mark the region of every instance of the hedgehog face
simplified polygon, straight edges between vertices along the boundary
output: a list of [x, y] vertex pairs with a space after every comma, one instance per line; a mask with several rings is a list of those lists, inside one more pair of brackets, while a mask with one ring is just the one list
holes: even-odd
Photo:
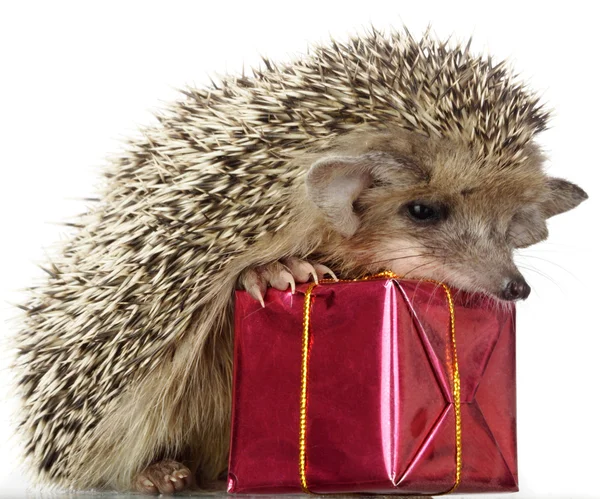
[[587, 196], [580, 188], [566, 181], [547, 177], [542, 170], [542, 156], [534, 145], [526, 149], [518, 163], [500, 166], [493, 158], [477, 158], [468, 146], [442, 139], [424, 139], [408, 132], [394, 133], [357, 142], [366, 144], [366, 150], [348, 155], [329, 155], [315, 162], [307, 175], [308, 195], [320, 209], [330, 227], [341, 236], [335, 243], [340, 249], [331, 251], [342, 268], [356, 268], [369, 272], [388, 268], [408, 278], [428, 278], [445, 281], [464, 290], [484, 292], [504, 300], [525, 299], [531, 290], [513, 262], [513, 249], [531, 245], [547, 237], [546, 218], [575, 207]]

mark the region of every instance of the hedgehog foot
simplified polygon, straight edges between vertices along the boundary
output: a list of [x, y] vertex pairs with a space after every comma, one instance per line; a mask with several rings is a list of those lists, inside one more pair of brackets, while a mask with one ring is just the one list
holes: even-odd
[[134, 487], [136, 491], [148, 494], [170, 494], [191, 488], [194, 481], [190, 469], [178, 462], [173, 460], [162, 460], [149, 466], [143, 471], [139, 473], [134, 481]]
[[268, 286], [284, 291], [290, 287], [293, 294], [295, 291], [296, 283], [307, 283], [311, 278], [316, 282], [328, 275], [337, 281], [337, 278], [332, 270], [321, 264], [313, 263], [293, 257], [248, 269], [242, 274], [241, 281], [242, 287], [252, 296], [264, 306], [264, 296]]

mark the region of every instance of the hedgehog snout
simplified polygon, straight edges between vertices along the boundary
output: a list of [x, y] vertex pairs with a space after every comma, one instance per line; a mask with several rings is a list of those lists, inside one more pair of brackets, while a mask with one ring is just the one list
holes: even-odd
[[505, 300], [511, 301], [515, 301], [521, 299], [525, 299], [530, 295], [531, 289], [523, 277], [519, 275], [515, 277], [506, 279], [505, 282], [504, 288], [501, 293], [501, 297]]

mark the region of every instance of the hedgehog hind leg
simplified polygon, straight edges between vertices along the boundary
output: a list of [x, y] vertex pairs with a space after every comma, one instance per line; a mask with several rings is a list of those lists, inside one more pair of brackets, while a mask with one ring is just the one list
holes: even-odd
[[145, 470], [138, 474], [134, 482], [134, 491], [150, 494], [170, 494], [190, 489], [194, 484], [194, 478], [191, 470], [183, 464], [171, 459], [165, 459], [147, 467]]
[[86, 438], [85, 447], [81, 447], [72, 461], [77, 463], [77, 470], [71, 470], [72, 486], [79, 488], [97, 487], [124, 491], [135, 490], [137, 476], [149, 466], [166, 459], [172, 459], [185, 463], [200, 483], [214, 481], [226, 466], [229, 440], [231, 357], [231, 331], [230, 304], [221, 303], [204, 306], [208, 313], [200, 315], [178, 344], [172, 357], [139, 381], [115, 400], [91, 435]]

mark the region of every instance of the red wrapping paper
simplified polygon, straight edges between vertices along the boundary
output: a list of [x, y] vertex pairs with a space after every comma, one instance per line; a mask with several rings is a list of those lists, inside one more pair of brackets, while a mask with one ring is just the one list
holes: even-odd
[[[365, 492], [370, 493], [435, 494], [450, 491], [456, 483], [456, 422], [453, 402], [451, 337], [448, 330], [449, 311], [444, 289], [433, 283], [391, 279], [375, 280], [321, 284], [313, 289], [307, 382], [306, 473], [308, 489], [315, 493]], [[244, 292], [236, 292], [234, 384], [228, 491], [232, 493], [302, 493], [299, 470], [299, 443], [304, 290], [302, 285], [295, 294], [268, 289], [264, 308]], [[518, 490], [516, 452], [515, 334], [514, 305], [498, 305], [486, 297], [453, 292], [456, 338], [461, 384], [462, 473], [456, 492], [506, 492]]]

